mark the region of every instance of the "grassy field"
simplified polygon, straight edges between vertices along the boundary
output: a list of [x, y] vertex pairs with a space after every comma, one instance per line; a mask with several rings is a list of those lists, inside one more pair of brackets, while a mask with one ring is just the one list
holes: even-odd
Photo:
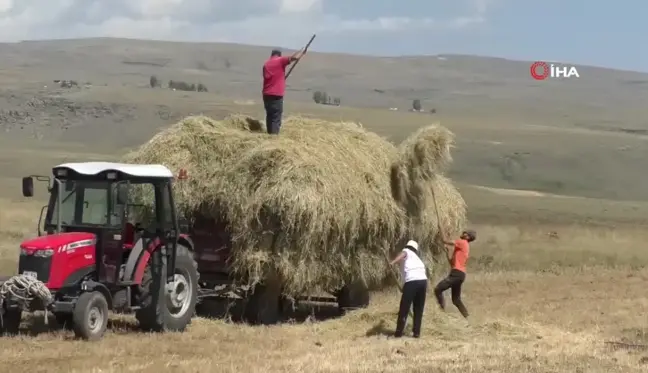
[[[45, 326], [39, 318], [26, 320], [22, 337], [0, 339], [0, 360], [17, 371], [44, 372], [155, 372], [159, 371], [180, 372], [226, 371], [231, 372], [465, 372], [641, 372], [648, 368], [648, 318], [645, 312], [648, 302], [644, 289], [648, 276], [648, 252], [640, 249], [647, 235], [643, 230], [648, 214], [648, 204], [641, 202], [622, 202], [483, 187], [462, 183], [460, 188], [469, 205], [471, 222], [479, 232], [479, 241], [474, 244], [464, 298], [472, 316], [467, 323], [450, 304], [446, 314], [439, 311], [430, 292], [425, 312], [423, 338], [395, 340], [386, 336], [394, 330], [398, 298], [396, 290], [374, 294], [371, 308], [320, 322], [317, 318], [327, 318], [326, 310], [315, 308], [305, 322], [294, 322], [271, 327], [254, 327], [227, 323], [221, 320], [197, 319], [186, 334], [141, 335], [130, 317], [114, 317], [110, 331], [104, 340], [94, 343], [74, 341], [71, 333], [55, 330], [54, 325]], [[20, 240], [35, 235], [39, 210], [44, 202], [45, 187], [38, 189], [36, 198], [28, 201], [20, 196], [20, 176], [30, 173], [47, 173], [52, 165], [66, 161], [110, 159], [115, 152], [71, 144], [4, 141], [0, 149], [3, 176], [0, 180], [0, 271], [14, 274]], [[433, 282], [439, 281], [446, 268], [435, 268]], [[364, 117], [351, 118], [370, 123], [376, 120], [371, 113]], [[388, 132], [387, 124], [378, 124], [375, 131]], [[313, 116], [327, 116], [316, 111]]]

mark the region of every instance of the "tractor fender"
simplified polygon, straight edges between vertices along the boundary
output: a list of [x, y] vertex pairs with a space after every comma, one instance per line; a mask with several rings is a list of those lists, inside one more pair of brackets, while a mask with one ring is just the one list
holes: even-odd
[[123, 281], [133, 281], [134, 274], [139, 260], [143, 253], [144, 249], [143, 238], [139, 238], [135, 243], [131, 249], [130, 253], [126, 261], [123, 276]]
[[111, 291], [103, 284], [98, 282], [92, 281], [86, 281], [82, 283], [82, 290], [87, 292], [91, 292], [95, 291], [101, 293], [105, 298], [107, 302], [109, 310], [112, 310], [113, 305], [113, 301]]
[[77, 285], [83, 281], [86, 278], [92, 274], [96, 271], [96, 267], [93, 263], [93, 265], [84, 267], [78, 269], [72, 273], [64, 280], [63, 284], [63, 288], [71, 287]]
[[152, 252], [154, 252], [160, 245], [160, 240], [157, 238], [150, 240], [145, 240], [144, 238], [140, 238], [135, 243], [130, 253], [126, 262], [123, 277], [124, 281], [132, 281], [136, 284], [140, 284], [144, 271]]
[[[142, 279], [147, 265], [152, 253], [157, 249], [158, 249], [161, 243], [159, 239], [155, 238], [149, 242], [149, 244], [145, 246], [143, 240], [141, 239], [136, 242], [127, 261], [124, 276], [125, 279], [131, 279], [136, 284], [141, 284]], [[186, 235], [181, 235], [178, 239], [177, 243], [186, 247], [193, 252], [193, 241]]]
[[194, 250], [194, 244], [192, 239], [186, 234], [181, 234], [178, 239], [178, 244], [187, 247], [193, 254]]

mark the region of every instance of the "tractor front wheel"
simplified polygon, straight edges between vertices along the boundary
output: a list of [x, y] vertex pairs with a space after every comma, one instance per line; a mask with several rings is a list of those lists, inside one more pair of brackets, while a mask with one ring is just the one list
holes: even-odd
[[107, 330], [108, 318], [108, 303], [106, 298], [102, 293], [94, 291], [95, 292], [85, 292], [80, 295], [75, 306], [72, 316], [73, 329], [77, 337], [85, 340], [92, 341], [101, 339]]

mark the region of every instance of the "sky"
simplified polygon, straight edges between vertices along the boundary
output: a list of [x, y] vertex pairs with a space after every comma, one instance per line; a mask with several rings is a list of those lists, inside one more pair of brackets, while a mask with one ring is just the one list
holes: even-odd
[[0, 0], [0, 41], [11, 42], [23, 40], [94, 37], [122, 37], [164, 40], [230, 42], [291, 48], [300, 48], [314, 32], [318, 35], [311, 50], [388, 56], [398, 55], [472, 54], [526, 60], [547, 60], [648, 72], [648, 51], [643, 40], [648, 37], [648, 23], [644, 19], [648, 11], [648, 1], [632, 0], [605, 1], [563, 0], [246, 0]]

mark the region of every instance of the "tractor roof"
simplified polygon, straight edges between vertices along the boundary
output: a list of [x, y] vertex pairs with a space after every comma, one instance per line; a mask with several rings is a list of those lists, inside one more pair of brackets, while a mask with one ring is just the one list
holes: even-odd
[[133, 164], [106, 162], [80, 162], [78, 163], [66, 163], [55, 166], [54, 169], [67, 168], [79, 174], [88, 175], [97, 175], [106, 171], [115, 171], [134, 177], [167, 178], [173, 178], [174, 176], [172, 172], [165, 166], [157, 164]]

